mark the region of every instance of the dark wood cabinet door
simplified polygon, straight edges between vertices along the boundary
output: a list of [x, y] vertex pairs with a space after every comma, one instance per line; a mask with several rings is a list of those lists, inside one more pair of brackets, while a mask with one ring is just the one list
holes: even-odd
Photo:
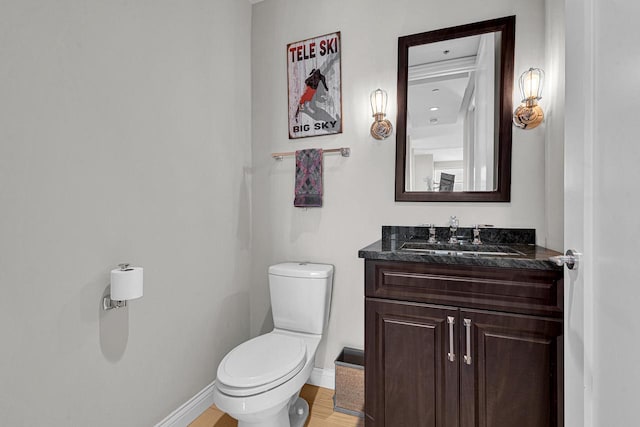
[[[460, 309], [460, 319], [462, 326], [460, 337], [460, 367], [460, 427], [552, 427], [563, 426], [563, 389], [562, 340], [563, 328], [561, 320], [513, 314], [486, 312]], [[464, 359], [466, 354], [470, 354], [471, 358]]]
[[[456, 308], [438, 307], [418, 303], [392, 302], [366, 298], [365, 375], [366, 427], [458, 427], [458, 348], [458, 312]], [[451, 361], [449, 355], [450, 332], [449, 324], [453, 320], [454, 336]]]

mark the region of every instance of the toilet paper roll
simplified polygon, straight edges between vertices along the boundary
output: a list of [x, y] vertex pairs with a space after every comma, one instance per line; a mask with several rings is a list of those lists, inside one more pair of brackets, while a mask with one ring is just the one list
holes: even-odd
[[125, 270], [115, 269], [111, 271], [111, 294], [110, 299], [118, 301], [129, 300], [139, 298], [143, 296], [143, 268], [137, 267], [132, 267]]

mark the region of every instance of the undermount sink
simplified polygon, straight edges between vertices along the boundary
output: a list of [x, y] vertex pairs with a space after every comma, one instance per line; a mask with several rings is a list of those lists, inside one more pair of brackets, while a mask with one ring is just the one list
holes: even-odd
[[525, 254], [508, 246], [500, 245], [477, 245], [462, 243], [455, 244], [445, 243], [406, 242], [398, 249], [401, 251], [413, 252], [436, 255], [471, 256], [521, 256]]

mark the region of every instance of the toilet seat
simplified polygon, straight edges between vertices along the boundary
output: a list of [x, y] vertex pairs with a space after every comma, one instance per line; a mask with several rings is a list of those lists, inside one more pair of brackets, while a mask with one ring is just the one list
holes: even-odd
[[221, 392], [234, 396], [250, 396], [273, 388], [285, 382], [297, 374], [304, 367], [306, 360], [306, 345], [303, 339], [293, 336], [280, 334], [272, 332], [252, 339], [238, 346], [226, 355], [218, 368], [216, 386]]

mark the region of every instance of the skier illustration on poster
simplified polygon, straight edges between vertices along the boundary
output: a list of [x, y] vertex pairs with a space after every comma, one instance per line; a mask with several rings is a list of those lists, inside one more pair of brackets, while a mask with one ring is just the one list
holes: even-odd
[[311, 73], [309, 77], [305, 81], [306, 89], [304, 93], [300, 99], [297, 112], [295, 118], [298, 123], [298, 118], [299, 112], [305, 108], [305, 104], [311, 103], [316, 92], [320, 82], [322, 82], [327, 92], [329, 90], [327, 86], [325, 77], [319, 70], [314, 68]]

